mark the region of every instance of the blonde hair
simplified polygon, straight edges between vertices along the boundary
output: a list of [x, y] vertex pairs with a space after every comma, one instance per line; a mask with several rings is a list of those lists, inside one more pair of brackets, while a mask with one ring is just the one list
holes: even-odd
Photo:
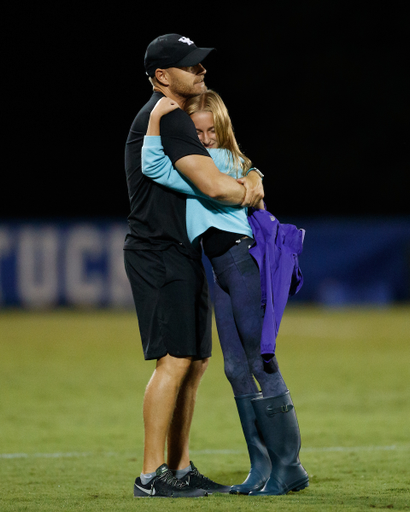
[[190, 98], [186, 103], [184, 109], [190, 116], [195, 113], [203, 111], [212, 113], [214, 120], [214, 126], [219, 148], [228, 150], [232, 153], [232, 158], [237, 177], [239, 169], [243, 177], [253, 164], [250, 159], [245, 156], [240, 149], [235, 137], [231, 120], [227, 108], [219, 94], [212, 90], [207, 91], [198, 96]]

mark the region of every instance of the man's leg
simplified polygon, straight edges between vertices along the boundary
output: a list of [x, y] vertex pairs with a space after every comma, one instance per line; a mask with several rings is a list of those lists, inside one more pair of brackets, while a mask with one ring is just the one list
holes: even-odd
[[173, 417], [168, 436], [168, 465], [173, 471], [177, 478], [187, 482], [192, 489], [199, 489], [204, 490], [209, 493], [229, 493], [231, 488], [213, 481], [201, 474], [190, 460], [189, 449], [189, 437], [198, 387], [202, 377], [208, 365], [208, 358], [200, 360], [193, 361], [181, 387], [179, 392]]
[[176, 358], [168, 354], [157, 361], [156, 368], [147, 386], [144, 398], [143, 411], [145, 436], [144, 445], [144, 452], [143, 473], [151, 473], [164, 463], [165, 444], [179, 393], [182, 385], [186, 376], [189, 372], [192, 361], [192, 357], [180, 358]]
[[209, 363], [209, 358], [193, 361], [190, 366], [186, 374], [179, 391], [171, 424], [168, 433], [168, 465], [171, 469], [176, 470], [183, 469], [189, 466], [190, 462], [189, 449], [189, 437], [196, 399], [197, 391], [202, 377]]

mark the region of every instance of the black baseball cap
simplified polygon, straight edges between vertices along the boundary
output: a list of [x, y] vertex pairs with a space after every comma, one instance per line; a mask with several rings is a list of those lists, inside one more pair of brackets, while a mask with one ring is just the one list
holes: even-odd
[[178, 67], [193, 66], [200, 63], [215, 48], [198, 48], [193, 41], [186, 37], [176, 34], [168, 34], [157, 37], [149, 44], [146, 51], [144, 59], [144, 64], [147, 75], [151, 77], [155, 76], [155, 69], [165, 69], [172, 67]]

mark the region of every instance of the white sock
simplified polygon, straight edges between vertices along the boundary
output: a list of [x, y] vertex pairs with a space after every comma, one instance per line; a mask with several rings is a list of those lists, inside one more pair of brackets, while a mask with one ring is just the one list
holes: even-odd
[[152, 472], [152, 473], [145, 474], [141, 473], [140, 476], [141, 482], [143, 485], [147, 485], [152, 479], [155, 475], [156, 477], [156, 472]]
[[193, 469], [192, 468], [190, 464], [189, 466], [183, 469], [177, 470], [172, 470], [173, 473], [176, 478], [181, 479], [189, 472]]

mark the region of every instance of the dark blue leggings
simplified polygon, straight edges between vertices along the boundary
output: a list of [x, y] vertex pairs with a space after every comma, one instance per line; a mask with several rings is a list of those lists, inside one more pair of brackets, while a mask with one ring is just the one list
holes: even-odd
[[263, 318], [263, 312], [261, 308], [261, 295], [260, 276], [258, 266], [249, 253], [249, 249], [254, 240], [250, 238], [244, 238], [223, 255], [211, 259], [215, 280], [214, 296], [215, 302], [215, 316], [221, 346], [224, 358], [225, 373], [232, 387], [235, 396], [256, 393], [258, 389], [254, 379], [258, 382], [264, 397], [277, 396], [287, 391], [286, 385], [283, 379], [275, 357], [274, 362], [277, 369], [274, 373], [267, 373], [264, 369], [263, 360], [260, 353], [260, 346]]

